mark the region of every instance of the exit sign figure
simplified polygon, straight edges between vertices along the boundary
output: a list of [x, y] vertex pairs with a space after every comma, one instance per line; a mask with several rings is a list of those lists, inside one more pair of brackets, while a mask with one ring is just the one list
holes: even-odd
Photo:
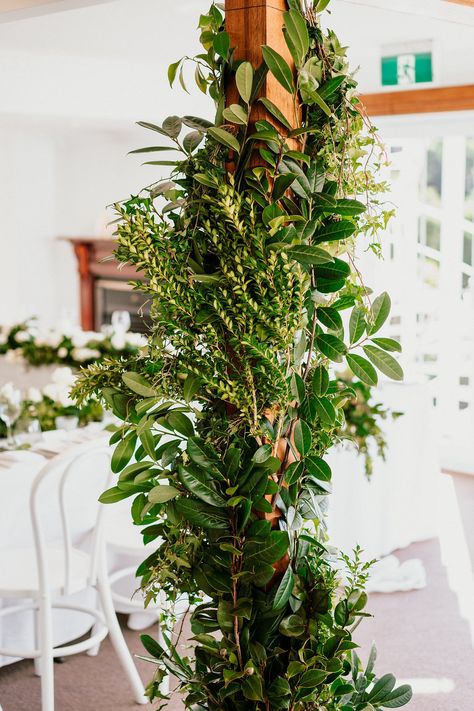
[[381, 77], [383, 86], [410, 85], [420, 83], [428, 83], [433, 81], [432, 58], [432, 54], [430, 50], [423, 52], [406, 52], [382, 57], [381, 62]]

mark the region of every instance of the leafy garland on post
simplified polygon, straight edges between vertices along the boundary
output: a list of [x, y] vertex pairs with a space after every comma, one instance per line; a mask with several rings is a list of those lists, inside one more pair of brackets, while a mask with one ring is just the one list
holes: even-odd
[[[172, 165], [172, 176], [118, 206], [118, 260], [134, 264], [148, 279], [135, 285], [151, 297], [154, 330], [145, 355], [89, 366], [74, 391], [79, 400], [94, 393], [105, 399], [124, 423], [113, 435], [113, 470], [119, 475], [117, 485], [103, 494], [104, 503], [133, 496], [132, 515], [153, 550], [138, 570], [147, 601], [164, 592], [171, 603], [185, 594], [192, 606], [191, 624], [195, 646], [193, 658], [180, 656], [178, 642], [165, 635], [166, 649], [146, 635], [142, 641], [158, 668], [148, 688], [149, 698], [166, 698], [158, 688], [166, 670], [176, 676], [187, 707], [195, 711], [364, 710], [403, 707], [411, 698], [410, 686], [395, 687], [394, 675], [374, 676], [374, 650], [363, 669], [351, 634], [364, 615], [368, 563], [343, 556], [346, 572], [344, 583], [326, 543], [324, 512], [332, 474], [324, 458], [343, 423], [342, 406], [352, 391], [330, 374], [330, 362], [345, 363], [367, 385], [377, 384], [377, 370], [399, 381], [403, 371], [390, 351], [400, 350], [397, 342], [376, 335], [389, 315], [390, 299], [385, 292], [371, 302], [352, 259], [355, 236], [371, 239], [388, 218], [376, 199], [385, 186], [376, 181], [377, 143], [373, 129], [366, 125], [355, 96], [356, 85], [335, 34], [321, 30], [319, 15], [329, 0], [309, 0], [302, 11], [298, 0], [291, 0], [285, 19], [285, 38], [296, 65], [296, 72], [270, 47], [262, 47], [264, 63], [256, 70], [247, 62], [235, 62], [221, 11], [215, 4], [200, 20], [202, 51], [195, 59], [197, 84], [216, 101], [216, 122], [189, 116], [167, 118], [161, 126], [141, 123], [184, 155], [178, 161], [151, 161], [156, 165]], [[301, 119], [296, 130], [270, 101], [258, 98], [265, 72], [270, 71], [301, 107]], [[250, 122], [251, 109], [260, 99], [275, 120]], [[241, 101], [226, 108], [225, 87], [234, 78]], [[182, 60], [170, 66], [169, 77], [183, 79]], [[146, 153], [170, 149], [162, 145], [138, 149]], [[258, 150], [260, 166], [249, 163]]]

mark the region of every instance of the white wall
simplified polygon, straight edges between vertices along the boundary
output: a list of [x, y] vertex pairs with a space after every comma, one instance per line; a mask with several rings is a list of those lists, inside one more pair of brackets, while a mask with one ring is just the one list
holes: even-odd
[[[56, 321], [64, 311], [77, 311], [78, 289], [75, 264], [70, 245], [57, 239], [61, 236], [98, 235], [105, 206], [166, 174], [166, 169], [140, 168], [140, 157], [126, 157], [129, 149], [153, 143], [152, 134], [133, 125], [136, 120], [159, 122], [170, 113], [212, 116], [212, 104], [195, 89], [190, 96], [178, 87], [172, 92], [166, 78], [166, 67], [183, 53], [198, 50], [196, 25], [199, 13], [210, 5], [209, 0], [178, 0], [172, 4], [162, 0], [119, 0], [0, 25], [0, 254], [0, 322], [16, 320], [36, 311], [47, 324]], [[359, 75], [362, 91], [379, 90], [379, 58], [383, 43], [433, 38], [436, 52], [437, 83], [471, 83], [474, 79], [474, 11], [435, 0], [400, 0], [395, 6], [391, 0], [334, 1], [332, 15], [327, 19], [350, 49], [352, 65], [362, 65]]]

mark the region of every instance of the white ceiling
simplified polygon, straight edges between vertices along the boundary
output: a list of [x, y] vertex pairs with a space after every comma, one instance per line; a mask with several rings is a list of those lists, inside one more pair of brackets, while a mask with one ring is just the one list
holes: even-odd
[[[0, 94], [2, 98], [0, 113], [15, 115], [71, 116], [80, 119], [122, 119], [128, 122], [131, 117], [153, 120], [172, 111], [194, 113], [205, 110], [206, 100], [198, 93], [188, 96], [178, 88], [171, 94], [166, 78], [167, 65], [185, 53], [192, 54], [199, 49], [196, 26], [199, 14], [209, 6], [210, 0], [51, 0], [45, 7], [59, 7], [65, 3], [82, 6], [65, 12], [50, 13], [0, 25]], [[326, 16], [326, 23], [335, 29], [343, 43], [349, 46], [352, 66], [360, 66], [359, 79], [362, 91], [379, 91], [379, 65], [382, 45], [432, 39], [435, 58], [435, 81], [438, 85], [474, 83], [474, 10], [438, 0], [350, 0], [333, 0], [331, 14]], [[25, 4], [36, 0], [19, 0]]]
[[114, 0], [0, 0], [0, 22], [11, 22], [53, 12], [63, 11], [73, 9], [103, 2], [110, 2]]
[[[0, 49], [17, 51], [83, 56], [131, 56], [136, 60], [158, 56], [173, 56], [196, 44], [196, 25], [199, 13], [208, 7], [210, 0], [88, 0], [0, 0], [0, 12], [3, 3], [6, 8], [17, 5], [43, 5], [43, 9], [74, 7], [70, 11], [34, 17], [0, 27]], [[381, 44], [413, 39], [423, 39], [443, 34], [454, 35], [459, 46], [474, 44], [474, 10], [439, 0], [382, 0], [332, 0], [332, 11], [327, 20], [353, 49], [353, 55], [360, 48], [375, 47]]]

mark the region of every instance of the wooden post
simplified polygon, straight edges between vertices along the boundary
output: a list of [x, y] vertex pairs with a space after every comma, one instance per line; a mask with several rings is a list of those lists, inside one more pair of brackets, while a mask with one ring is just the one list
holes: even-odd
[[[235, 48], [235, 59], [250, 61], [256, 70], [263, 61], [262, 56], [261, 45], [268, 45], [284, 57], [290, 66], [294, 68], [294, 62], [286, 44], [283, 34], [283, 12], [288, 10], [286, 0], [226, 0], [225, 4], [226, 12], [226, 30], [230, 37], [231, 47]], [[285, 90], [269, 72], [266, 77], [260, 95], [272, 101], [280, 110], [292, 126], [296, 126], [298, 120], [295, 114], [292, 96]], [[266, 110], [263, 104], [257, 102], [254, 106], [251, 117], [251, 123], [264, 119], [281, 129], [279, 122], [270, 114]], [[239, 100], [235, 86], [228, 86], [227, 91], [227, 104], [235, 103]]]

